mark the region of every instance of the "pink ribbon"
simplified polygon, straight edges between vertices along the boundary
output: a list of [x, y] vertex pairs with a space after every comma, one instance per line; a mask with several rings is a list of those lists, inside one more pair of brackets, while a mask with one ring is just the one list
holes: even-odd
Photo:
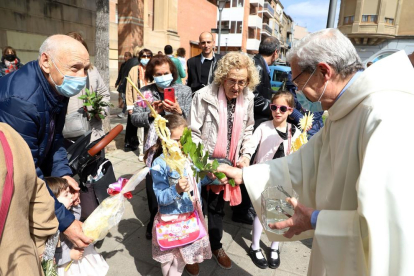
[[[147, 107], [147, 105], [145, 101], [142, 97], [138, 95], [137, 97], [137, 101], [134, 103], [138, 106], [139, 106], [143, 108]], [[149, 91], [144, 91], [143, 94], [146, 100], [152, 103], [154, 99], [153, 98], [152, 93]]]
[[[119, 194], [124, 187], [128, 181], [128, 179], [120, 177], [116, 183], [110, 184], [107, 190], [107, 193], [112, 196]], [[132, 198], [132, 194], [131, 192], [127, 192], [123, 194], [125, 198], [130, 199]]]

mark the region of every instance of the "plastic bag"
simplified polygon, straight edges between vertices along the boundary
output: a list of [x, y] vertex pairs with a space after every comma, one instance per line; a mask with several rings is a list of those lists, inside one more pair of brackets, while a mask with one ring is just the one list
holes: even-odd
[[125, 209], [124, 202], [126, 200], [123, 194], [134, 190], [138, 184], [142, 182], [148, 173], [150, 168], [144, 168], [134, 175], [130, 179], [124, 187], [119, 194], [106, 198], [92, 213], [85, 221], [83, 225], [83, 231], [86, 236], [92, 239], [96, 242], [103, 239], [107, 234], [111, 228], [117, 225], [120, 221], [123, 215]]

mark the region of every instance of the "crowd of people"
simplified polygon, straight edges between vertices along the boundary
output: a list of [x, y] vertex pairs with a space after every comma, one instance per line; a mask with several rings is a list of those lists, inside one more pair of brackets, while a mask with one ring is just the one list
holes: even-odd
[[[222, 246], [224, 207], [229, 201], [233, 221], [253, 225], [252, 241], [248, 253], [253, 263], [260, 268], [277, 269], [281, 262], [279, 242], [314, 237], [309, 275], [409, 275], [414, 241], [409, 232], [411, 224], [408, 204], [413, 187], [409, 185], [410, 156], [414, 155], [414, 146], [406, 142], [403, 149], [388, 149], [390, 132], [402, 130], [410, 138], [414, 130], [389, 112], [389, 100], [398, 99], [399, 115], [408, 118], [414, 101], [413, 65], [414, 54], [397, 53], [365, 68], [350, 41], [336, 29], [327, 29], [307, 35], [287, 55], [292, 71], [278, 91], [271, 90], [269, 68], [278, 58], [281, 44], [275, 37], [268, 37], [261, 41], [258, 53], [253, 58], [241, 52], [230, 52], [225, 55], [216, 54], [214, 36], [208, 32], [201, 33], [199, 39], [201, 53], [185, 62], [185, 49], [179, 48], [175, 58], [171, 45], [165, 45], [163, 53], [154, 54], [149, 48], [135, 48], [133, 54], [126, 51], [116, 84], [120, 95], [119, 105], [123, 110], [119, 117], [128, 116], [124, 150], [139, 150], [139, 160], [152, 169], [145, 179], [150, 217], [145, 237], [152, 242], [152, 258], [160, 263], [163, 275], [200, 275], [199, 263], [213, 257], [222, 269], [232, 269], [232, 262]], [[77, 98], [87, 90], [96, 92], [103, 101], [109, 102], [109, 92], [97, 70], [90, 62], [88, 48], [80, 33], [48, 37], [40, 47], [38, 60], [21, 65], [14, 49], [8, 46], [3, 53], [0, 86], [0, 191], [2, 195], [0, 208], [0, 252], [0, 272], [12, 275], [43, 275], [40, 264], [48, 239], [60, 233], [60, 243], [55, 252], [58, 275], [106, 275], [108, 264], [95, 250], [91, 239], [84, 235], [79, 217], [82, 204], [79, 199], [79, 187], [72, 175], [63, 141], [70, 114], [87, 112], [84, 101]], [[179, 141], [186, 127], [191, 130], [192, 142], [201, 143], [212, 159], [221, 160], [218, 170], [227, 176], [219, 180], [211, 172], [200, 180], [196, 180], [189, 159], [183, 176], [169, 167], [163, 155], [161, 142], [156, 133], [153, 115], [126, 78], [130, 78], [151, 103], [156, 112], [165, 118], [173, 140]], [[295, 214], [285, 221], [268, 225], [275, 229], [290, 228], [283, 236], [265, 230], [271, 242], [268, 256], [260, 247], [260, 238], [263, 228], [261, 209], [261, 193], [274, 183], [292, 186], [299, 196], [300, 203], [294, 198], [286, 199], [294, 208]], [[195, 219], [207, 231], [190, 243], [167, 246], [162, 241], [162, 225], [185, 224], [187, 230]], [[315, 119], [307, 130], [309, 142], [292, 155], [292, 145], [303, 130], [298, 120], [311, 112]], [[110, 113], [105, 109], [89, 120], [93, 141], [105, 135], [102, 119]], [[322, 118], [325, 110], [330, 113], [325, 126]], [[392, 72], [383, 69], [398, 66], [402, 71]], [[385, 81], [390, 77], [402, 79], [399, 83]], [[169, 231], [170, 235], [179, 235], [182, 228]], [[174, 97], [167, 96], [167, 91], [174, 91]], [[228, 179], [233, 179], [237, 185], [231, 186]]]

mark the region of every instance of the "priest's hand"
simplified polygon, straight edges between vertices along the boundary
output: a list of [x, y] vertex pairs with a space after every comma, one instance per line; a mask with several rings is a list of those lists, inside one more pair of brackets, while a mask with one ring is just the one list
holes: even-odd
[[63, 233], [74, 245], [75, 247], [80, 248], [86, 248], [89, 244], [93, 242], [93, 240], [84, 235], [84, 234], [82, 230], [82, 222], [78, 221], [79, 220], [74, 220], [72, 223]]
[[285, 228], [290, 227], [288, 231], [283, 236], [287, 238], [291, 238], [295, 235], [298, 235], [305, 231], [313, 229], [311, 223], [311, 216], [314, 210], [303, 205], [299, 203], [296, 198], [287, 198], [287, 202], [294, 207], [294, 215], [290, 218], [284, 221], [271, 224], [268, 225], [272, 229], [281, 229]]
[[241, 185], [239, 184], [243, 184], [243, 173], [242, 169], [234, 167], [224, 164], [221, 164], [217, 169], [217, 171], [226, 174], [227, 177], [220, 180], [224, 184], [229, 184], [228, 181], [228, 179], [234, 179], [236, 184]]

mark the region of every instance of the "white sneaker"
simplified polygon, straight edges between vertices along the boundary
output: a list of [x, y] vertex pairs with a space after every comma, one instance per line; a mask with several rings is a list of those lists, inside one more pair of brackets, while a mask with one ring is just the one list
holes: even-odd
[[122, 112], [116, 115], [120, 118], [125, 118], [125, 114]]
[[140, 162], [143, 162], [144, 160], [144, 156], [142, 155], [141, 154], [138, 158]]

